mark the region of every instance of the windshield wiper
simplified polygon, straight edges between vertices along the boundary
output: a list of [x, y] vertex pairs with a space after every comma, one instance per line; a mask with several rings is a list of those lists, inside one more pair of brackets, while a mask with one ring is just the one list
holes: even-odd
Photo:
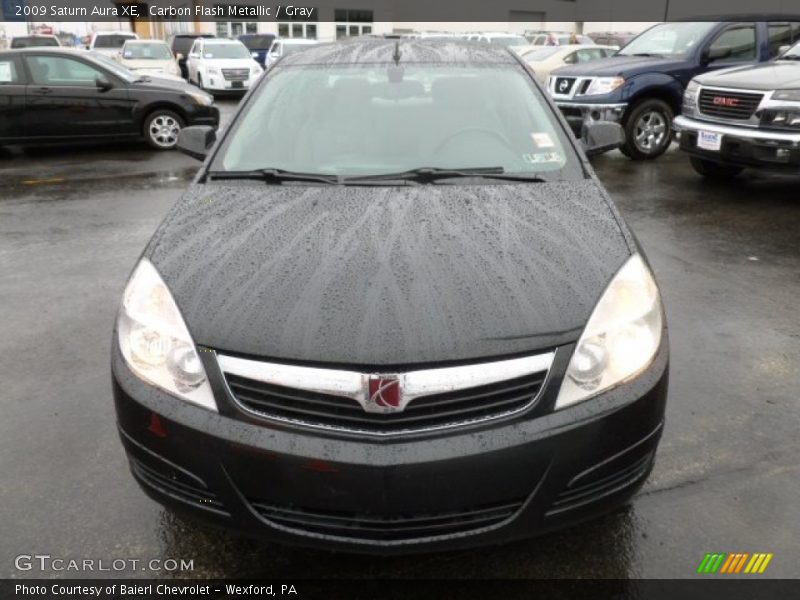
[[213, 179], [218, 180], [247, 179], [260, 180], [270, 183], [281, 183], [285, 181], [294, 181], [317, 182], [329, 184], [340, 184], [342, 181], [340, 177], [335, 175], [296, 172], [273, 168], [265, 168], [246, 171], [212, 171], [207, 174]]
[[776, 60], [779, 60], [800, 61], [800, 54], [797, 54], [793, 55], [787, 55], [781, 56]]
[[627, 56], [648, 57], [654, 57], [663, 58], [663, 54], [653, 53], [635, 53], [631, 54], [624, 54]]
[[430, 183], [441, 179], [454, 178], [479, 178], [498, 179], [531, 182], [543, 182], [547, 180], [536, 174], [514, 173], [506, 173], [503, 167], [490, 167], [455, 169], [431, 167], [421, 167], [401, 172], [373, 175], [347, 177], [343, 179], [343, 183], [400, 180], [409, 180], [421, 183]]

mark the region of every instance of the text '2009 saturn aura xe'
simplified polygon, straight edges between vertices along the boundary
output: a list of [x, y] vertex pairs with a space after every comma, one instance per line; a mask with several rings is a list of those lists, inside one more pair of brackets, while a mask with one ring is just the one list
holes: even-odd
[[663, 426], [668, 374], [667, 332], [659, 291], [640, 247], [589, 166], [587, 156], [621, 144], [620, 126], [603, 122], [587, 128], [579, 143], [524, 64], [507, 49], [453, 42], [370, 39], [319, 45], [283, 59], [253, 87], [219, 141], [210, 127], [188, 127], [181, 132], [180, 149], [206, 161], [192, 184], [160, 225], [134, 269], [124, 293], [114, 335], [112, 369], [119, 429], [135, 478], [149, 495], [167, 506], [249, 534], [287, 543], [368, 552], [430, 551], [504, 542], [561, 527], [607, 511], [628, 500], [649, 475]]

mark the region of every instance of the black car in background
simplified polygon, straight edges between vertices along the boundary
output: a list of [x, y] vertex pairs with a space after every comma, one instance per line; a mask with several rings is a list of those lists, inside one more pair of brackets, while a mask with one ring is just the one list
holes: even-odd
[[181, 75], [184, 79], [188, 79], [188, 71], [186, 61], [190, 50], [195, 40], [199, 38], [212, 38], [217, 37], [212, 34], [198, 34], [192, 33], [190, 34], [175, 34], [171, 36], [168, 41], [171, 50], [177, 61], [181, 71]]
[[595, 124], [579, 144], [520, 58], [503, 46], [465, 42], [372, 39], [312, 46], [282, 59], [258, 81], [218, 144], [209, 127], [185, 128], [178, 147], [207, 162], [156, 231], [126, 285], [112, 343], [112, 379], [120, 434], [135, 478], [148, 494], [165, 505], [247, 533], [292, 543], [372, 553], [420, 552], [504, 542], [581, 521], [624, 503], [648, 477], [662, 430], [667, 390], [668, 341], [659, 291], [640, 247], [588, 164], [586, 155], [620, 145], [622, 129], [616, 124]]
[[191, 85], [180, 80], [141, 76], [121, 66], [110, 58], [86, 51], [57, 48], [29, 48], [0, 52], [0, 145], [19, 144], [23, 145], [102, 140], [145, 139], [154, 149], [165, 150], [175, 147], [181, 128], [187, 125], [205, 125], [216, 127], [219, 120], [219, 112], [211, 96]]
[[243, 34], [237, 38], [241, 41], [251, 53], [252, 58], [258, 62], [263, 68], [265, 66], [267, 54], [273, 42], [277, 36], [273, 34]]

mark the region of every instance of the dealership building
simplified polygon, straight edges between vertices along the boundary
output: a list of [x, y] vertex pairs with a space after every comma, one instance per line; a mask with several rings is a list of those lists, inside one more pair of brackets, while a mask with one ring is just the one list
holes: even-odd
[[[131, 30], [143, 38], [165, 39], [174, 33], [207, 33], [234, 38], [244, 33], [273, 33], [283, 37], [306, 38], [327, 41], [373, 33], [428, 31], [455, 32], [480, 31], [506, 31], [521, 32], [540, 29], [585, 32], [601, 30], [640, 30], [653, 22], [663, 20], [664, 10], [660, 2], [649, 3], [633, 12], [624, 0], [605, 2], [601, 10], [593, 0], [500, 0], [489, 3], [482, 0], [463, 0], [456, 5], [439, 6], [427, 0], [311, 0], [301, 8], [313, 8], [310, 15], [302, 15], [298, 5], [283, 5], [281, 15], [258, 18], [216, 17], [213, 21], [200, 18], [152, 16], [150, 8], [158, 5], [154, 2], [132, 2], [120, 0], [108, 3], [117, 5], [136, 4], [141, 18], [124, 17], [112, 22], [67, 23], [17, 20], [4, 13], [0, 21], [0, 39], [31, 33], [45, 25], [56, 31], [67, 31], [83, 34], [110, 29]], [[252, 0], [216, 0], [203, 2], [205, 6], [227, 15], [230, 7], [243, 13], [259, 14], [266, 4]], [[177, 0], [169, 4], [181, 15], [197, 14], [199, 0]], [[577, 19], [588, 15], [594, 17], [590, 22]], [[428, 21], [419, 21], [419, 15], [429, 16]], [[507, 21], [497, 21], [499, 15], [505, 16]]]

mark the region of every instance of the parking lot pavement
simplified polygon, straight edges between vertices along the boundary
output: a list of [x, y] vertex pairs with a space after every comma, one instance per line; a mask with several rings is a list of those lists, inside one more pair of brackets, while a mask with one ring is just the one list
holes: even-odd
[[198, 164], [176, 153], [157, 154], [138, 146], [127, 148], [60, 149], [0, 156], [4, 185], [0, 194], [0, 302], [3, 318], [0, 359], [0, 460], [3, 533], [0, 543], [0, 576], [40, 576], [40, 572], [15, 572], [12, 558], [21, 553], [41, 553], [70, 558], [181, 558], [194, 560], [193, 576], [342, 577], [690, 577], [706, 552], [774, 552], [767, 576], [795, 576], [800, 557], [797, 499], [800, 495], [800, 419], [797, 391], [800, 387], [800, 322], [797, 311], [800, 288], [800, 179], [749, 173], [727, 184], [708, 184], [695, 175], [682, 155], [673, 151], [654, 163], [632, 163], [615, 153], [599, 158], [594, 164], [650, 257], [663, 292], [672, 343], [671, 382], [666, 430], [652, 477], [629, 507], [578, 528], [496, 548], [390, 559], [352, 556], [276, 546], [209, 529], [169, 515], [140, 491], [130, 475], [116, 431], [110, 390], [109, 351], [113, 321], [125, 280], [154, 228], [189, 180]]

